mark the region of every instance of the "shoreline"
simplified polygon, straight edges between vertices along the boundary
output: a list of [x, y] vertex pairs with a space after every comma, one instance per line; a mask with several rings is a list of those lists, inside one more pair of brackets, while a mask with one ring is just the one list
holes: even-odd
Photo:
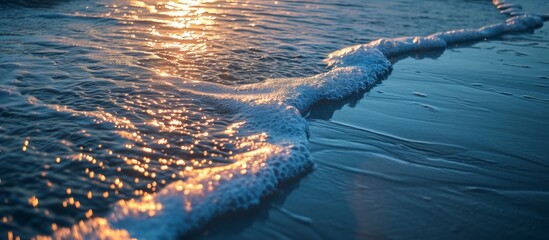
[[[527, 236], [532, 239], [543, 239], [544, 225], [549, 224], [548, 211], [532, 212], [528, 206], [537, 206], [541, 211], [543, 201], [549, 194], [543, 165], [522, 160], [521, 155], [531, 162], [541, 161], [545, 152], [543, 144], [549, 125], [535, 121], [547, 113], [548, 95], [540, 76], [548, 76], [549, 72], [543, 69], [543, 55], [549, 52], [547, 41], [542, 50], [531, 46], [532, 40], [520, 40], [534, 35], [514, 35], [507, 39], [482, 42], [463, 48], [449, 50], [437, 59], [405, 59], [398, 63], [390, 76], [372, 90], [345, 101], [326, 102], [314, 107], [308, 117], [312, 155], [317, 164], [315, 170], [288, 188], [280, 189], [286, 195], [277, 198], [268, 206], [242, 217], [247, 226], [240, 228], [221, 222], [209, 226], [191, 239], [253, 239], [258, 236], [267, 239], [287, 238], [302, 239], [334, 238], [343, 236], [348, 239], [420, 238], [425, 239], [461, 239], [481, 236], [488, 239]], [[520, 123], [530, 126], [537, 124], [539, 137], [523, 138], [519, 130], [511, 130]], [[530, 117], [531, 121], [525, 122], [519, 118], [497, 124], [503, 117], [493, 116], [493, 121], [484, 116], [516, 114], [518, 110]], [[523, 58], [534, 58], [527, 69], [517, 64]], [[536, 98], [525, 97], [522, 91], [537, 90]], [[508, 128], [507, 133], [495, 130], [498, 126]], [[541, 30], [547, 36], [547, 26]], [[469, 111], [478, 115], [463, 115]], [[476, 133], [463, 130], [476, 129]], [[499, 155], [486, 155], [494, 151]], [[516, 76], [525, 77], [517, 81]]]

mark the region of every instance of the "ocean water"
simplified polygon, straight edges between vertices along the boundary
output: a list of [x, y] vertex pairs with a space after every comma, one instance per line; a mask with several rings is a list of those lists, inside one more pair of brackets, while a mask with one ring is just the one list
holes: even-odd
[[307, 118], [311, 135], [309, 139], [312, 156], [316, 165], [314, 170], [295, 183], [282, 187], [274, 198], [250, 213], [220, 219], [194, 235], [194, 239], [255, 239], [259, 236], [266, 239], [546, 239], [549, 223], [547, 163], [547, 144], [549, 125], [543, 120], [547, 115], [547, 48], [547, 26], [530, 35], [514, 35], [495, 40], [447, 50], [442, 54], [408, 58], [395, 64], [390, 76], [370, 91], [352, 96], [343, 101], [323, 102], [313, 107]]
[[[543, 238], [549, 225], [547, 206], [547, 127], [548, 34], [539, 17], [518, 17], [509, 21], [488, 1], [172, 1], [6, 1], [0, 8], [0, 230], [1, 238], [15, 236], [26, 238], [42, 235], [64, 238], [129, 237], [152, 239], [185, 237], [190, 233], [197, 237], [270, 238], [401, 238], [518, 237]], [[393, 39], [347, 48], [382, 38], [428, 35], [449, 30], [485, 27], [481, 30], [448, 32], [417, 39]], [[524, 11], [547, 13], [547, 3], [540, 1], [521, 1]], [[252, 206], [261, 216], [239, 216], [240, 225], [231, 222]], [[219, 217], [213, 225], [203, 225]]]

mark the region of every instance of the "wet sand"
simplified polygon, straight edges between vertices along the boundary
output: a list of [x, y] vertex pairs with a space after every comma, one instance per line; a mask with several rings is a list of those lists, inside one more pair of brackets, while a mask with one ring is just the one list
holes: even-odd
[[253, 211], [213, 223], [192, 237], [199, 239], [461, 239], [507, 239], [523, 237], [530, 239], [544, 239], [549, 225], [549, 207], [545, 204], [549, 199], [549, 164], [546, 160], [549, 125], [545, 120], [549, 115], [549, 28], [545, 26], [533, 35], [527, 34], [509, 36], [502, 39], [449, 49], [442, 53], [431, 53], [399, 60], [389, 78], [369, 91], [338, 102], [324, 102], [316, 105], [308, 117], [311, 135], [310, 140], [316, 168], [302, 179], [281, 189], [280, 193]]

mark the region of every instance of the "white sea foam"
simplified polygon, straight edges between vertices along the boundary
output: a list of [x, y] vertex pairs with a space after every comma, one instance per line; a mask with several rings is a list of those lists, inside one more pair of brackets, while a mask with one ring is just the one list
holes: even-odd
[[[479, 41], [510, 33], [528, 31], [541, 27], [543, 23], [542, 17], [531, 15], [521, 15], [510, 18], [504, 22], [475, 29], [460, 29], [423, 36], [383, 39], [339, 50], [327, 56], [326, 63], [332, 68], [329, 72], [305, 78], [272, 79], [261, 83], [241, 86], [233, 88], [209, 83], [197, 82], [190, 83], [181, 91], [210, 99], [217, 103], [219, 107], [238, 113], [243, 122], [239, 127], [241, 132], [247, 133], [239, 136], [246, 143], [252, 146], [250, 151], [235, 155], [236, 162], [226, 166], [188, 171], [187, 180], [172, 183], [153, 195], [149, 195], [137, 200], [121, 201], [117, 204], [109, 215], [103, 218], [95, 218], [68, 228], [58, 229], [54, 234], [54, 238], [94, 238], [117, 239], [133, 238], [148, 239], [172, 239], [199, 227], [216, 216], [232, 211], [243, 210], [259, 203], [262, 198], [273, 192], [280, 183], [297, 177], [313, 165], [308, 148], [308, 126], [302, 115], [313, 104], [322, 100], [336, 100], [372, 87], [391, 71], [391, 64], [389, 59], [403, 54], [436, 49], [442, 49], [454, 44], [471, 41]], [[494, 5], [503, 11], [511, 9], [516, 12], [521, 6], [501, 1], [494, 1]]]

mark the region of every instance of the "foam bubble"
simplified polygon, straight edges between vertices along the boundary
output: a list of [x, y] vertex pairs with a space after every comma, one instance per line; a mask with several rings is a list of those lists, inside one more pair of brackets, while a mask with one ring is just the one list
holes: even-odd
[[522, 15], [507, 19], [506, 22], [486, 26], [476, 29], [462, 29], [436, 33], [428, 36], [423, 36], [407, 37], [388, 39], [380, 39], [366, 44], [349, 47], [331, 53], [325, 61], [331, 67], [355, 65], [375, 55], [375, 49], [382, 53], [388, 58], [412, 52], [416, 52], [429, 50], [442, 49], [452, 44], [474, 41], [478, 41], [496, 37], [505, 34], [517, 32], [524, 32], [538, 28], [543, 25], [543, 20], [539, 16], [533, 15]]

